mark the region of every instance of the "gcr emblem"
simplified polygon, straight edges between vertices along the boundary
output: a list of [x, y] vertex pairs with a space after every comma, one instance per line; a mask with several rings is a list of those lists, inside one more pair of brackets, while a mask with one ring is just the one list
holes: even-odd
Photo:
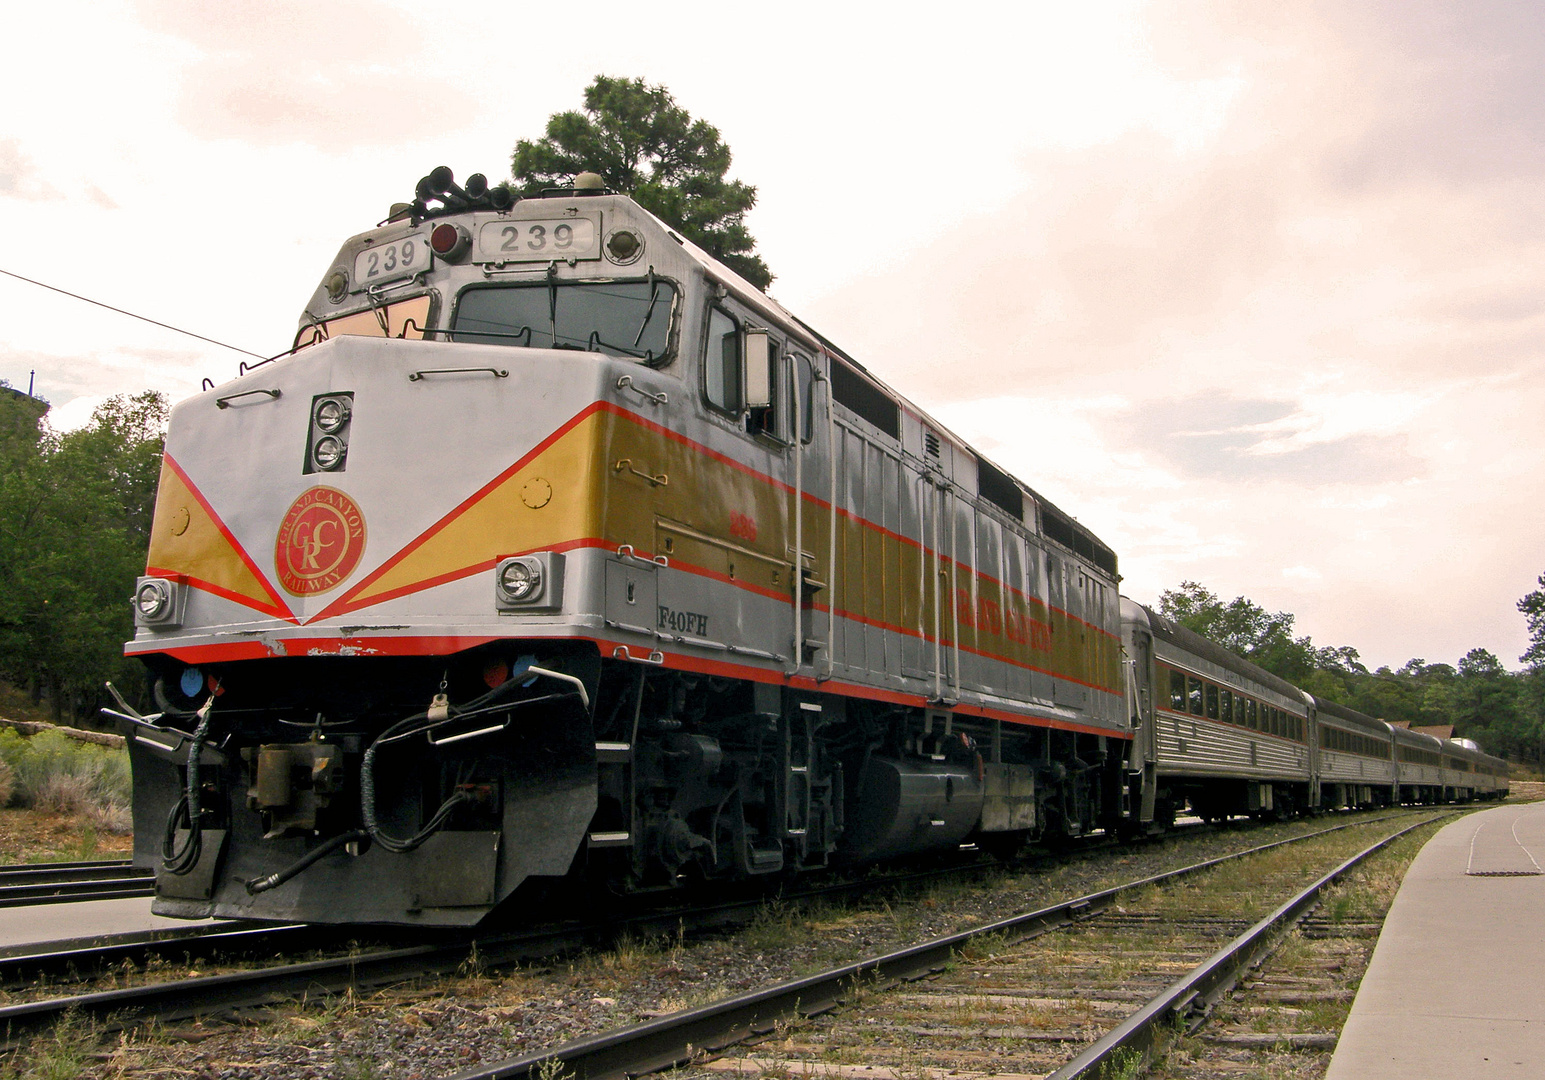
[[280, 584], [291, 594], [301, 596], [316, 594], [332, 589], [345, 580], [358, 564], [365, 544], [365, 526], [362, 513], [350, 497], [334, 488], [319, 486], [310, 489], [297, 498], [286, 513], [277, 534], [275, 556]]

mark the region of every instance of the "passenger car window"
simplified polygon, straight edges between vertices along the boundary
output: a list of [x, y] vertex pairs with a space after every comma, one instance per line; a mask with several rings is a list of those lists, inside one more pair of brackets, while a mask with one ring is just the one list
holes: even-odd
[[1181, 672], [1170, 670], [1170, 702], [1172, 710], [1183, 712], [1187, 710], [1186, 686], [1185, 676]]
[[713, 306], [710, 310], [704, 358], [705, 394], [710, 404], [724, 412], [738, 414], [741, 408], [739, 327], [734, 318], [719, 308]]
[[1219, 718], [1219, 691], [1217, 685], [1207, 684], [1206, 689], [1206, 717], [1215, 720]]
[[1221, 690], [1220, 713], [1220, 719], [1225, 722], [1234, 723], [1233, 702], [1232, 692], [1225, 688]]
[[1203, 693], [1201, 680], [1191, 676], [1188, 680], [1188, 703], [1190, 713], [1197, 716], [1203, 715]]

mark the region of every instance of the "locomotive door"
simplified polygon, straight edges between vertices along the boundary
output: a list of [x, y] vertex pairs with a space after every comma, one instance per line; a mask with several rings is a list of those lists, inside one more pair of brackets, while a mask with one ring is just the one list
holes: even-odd
[[896, 628], [915, 626], [919, 615], [916, 602], [922, 583], [907, 574], [908, 557], [898, 537], [917, 535], [916, 473], [905, 468], [898, 450], [846, 420], [836, 419], [831, 424], [831, 476], [827, 490], [834, 490], [834, 505], [830, 508], [831, 558], [836, 581], [831, 604], [845, 616], [835, 622], [835, 662], [877, 680], [898, 683], [902, 677], [923, 678], [922, 634], [904, 634]]

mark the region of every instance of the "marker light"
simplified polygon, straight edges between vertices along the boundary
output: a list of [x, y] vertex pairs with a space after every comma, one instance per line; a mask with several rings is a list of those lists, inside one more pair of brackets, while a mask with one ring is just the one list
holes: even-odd
[[626, 229], [618, 229], [607, 237], [605, 245], [608, 258], [617, 264], [627, 264], [636, 260], [643, 251], [643, 242], [636, 233]]
[[459, 262], [471, 248], [471, 234], [463, 227], [454, 223], [444, 222], [435, 227], [431, 234], [430, 245], [436, 255], [449, 262]]

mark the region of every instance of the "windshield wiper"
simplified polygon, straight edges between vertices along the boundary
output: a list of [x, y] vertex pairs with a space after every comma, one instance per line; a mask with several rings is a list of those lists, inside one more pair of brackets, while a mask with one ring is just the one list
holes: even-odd
[[636, 348], [617, 344], [602, 340], [598, 331], [592, 330], [587, 343], [587, 351], [599, 352], [604, 350], [613, 350], [621, 354], [645, 360], [647, 362], [651, 362], [656, 358], [651, 350], [640, 350]]
[[659, 284], [655, 277], [652, 265], [648, 268], [648, 280], [650, 287], [650, 294], [645, 314], [638, 328], [633, 344], [635, 348], [639, 345], [643, 334], [651, 319], [658, 294]]

